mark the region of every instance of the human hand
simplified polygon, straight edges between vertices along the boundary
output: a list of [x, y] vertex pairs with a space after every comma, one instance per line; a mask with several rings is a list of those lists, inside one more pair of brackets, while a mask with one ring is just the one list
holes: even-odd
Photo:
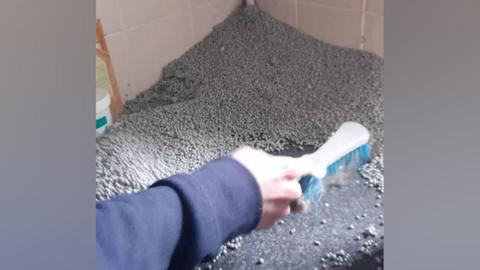
[[237, 161], [250, 171], [256, 180], [260, 188], [263, 203], [262, 214], [259, 224], [257, 225], [257, 229], [263, 229], [271, 227], [277, 220], [288, 215], [291, 211], [290, 207], [290, 203], [297, 201], [302, 195], [301, 185], [298, 182], [299, 178], [307, 173], [306, 167], [297, 159], [291, 157], [281, 156], [274, 156], [263, 151], [244, 146], [233, 152], [232, 158]]

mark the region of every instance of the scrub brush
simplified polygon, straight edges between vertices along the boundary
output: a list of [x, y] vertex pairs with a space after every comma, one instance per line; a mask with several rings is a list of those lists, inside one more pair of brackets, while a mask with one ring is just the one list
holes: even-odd
[[300, 180], [303, 195], [302, 198], [292, 204], [292, 211], [296, 212], [303, 211], [311, 203], [318, 205], [324, 192], [332, 186], [336, 186], [341, 185], [346, 175], [353, 170], [357, 169], [372, 159], [368, 142], [370, 137], [369, 131], [361, 124], [354, 122], [344, 122], [338, 129], [319, 149], [312, 153], [304, 155], [298, 158], [300, 162], [305, 163], [310, 170], [310, 174], [302, 177]]

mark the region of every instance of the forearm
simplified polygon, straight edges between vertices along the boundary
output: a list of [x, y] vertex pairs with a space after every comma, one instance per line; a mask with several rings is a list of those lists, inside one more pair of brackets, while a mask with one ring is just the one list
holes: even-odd
[[225, 241], [255, 228], [261, 215], [261, 194], [254, 177], [241, 165], [228, 157], [211, 162], [191, 175], [178, 175], [157, 182], [148, 190], [132, 195], [121, 196], [111, 201], [97, 203], [97, 269], [167, 269], [189, 269], [206, 257], [215, 255], [221, 244]]
[[108, 201], [98, 202], [96, 206], [96, 237], [97, 269], [167, 269], [172, 255], [180, 238], [184, 216], [181, 212], [182, 204], [178, 194], [172, 188], [164, 187], [156, 189], [149, 189], [136, 194], [120, 196]]
[[221, 245], [226, 241], [240, 234], [249, 232], [257, 226], [262, 212], [262, 204], [260, 191], [254, 178], [244, 167], [237, 162], [229, 158], [222, 158], [209, 163], [204, 167], [189, 176], [181, 175], [172, 177], [165, 181], [159, 181], [153, 185], [153, 188], [165, 186], [174, 188], [180, 196], [184, 211], [184, 221], [182, 229], [182, 238], [171, 261], [171, 269], [187, 269], [191, 266], [210, 256], [215, 256]]

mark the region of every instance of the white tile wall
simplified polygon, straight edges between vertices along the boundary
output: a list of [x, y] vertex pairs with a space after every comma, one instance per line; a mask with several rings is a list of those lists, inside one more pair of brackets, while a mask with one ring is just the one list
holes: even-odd
[[279, 20], [290, 25], [295, 27], [297, 25], [296, 10], [296, 0], [264, 0], [260, 1], [257, 1], [258, 6], [263, 10], [267, 11], [270, 15]]
[[366, 50], [374, 53], [382, 57], [384, 52], [383, 31], [383, 18], [384, 0], [256, 0], [258, 6], [269, 14], [283, 22], [295, 27], [301, 31], [321, 40], [340, 46]]
[[101, 19], [109, 49], [112, 57], [112, 61], [123, 100], [129, 100], [155, 83], [160, 78], [162, 69], [168, 63], [181, 55], [208, 34], [214, 26], [222, 21], [233, 11], [243, 5], [243, 0], [111, 0], [96, 0], [97, 10], [97, 18]]
[[298, 29], [303, 32], [322, 40], [341, 46], [355, 48], [359, 48], [361, 41], [361, 37], [360, 33], [361, 29], [362, 11], [358, 9], [351, 9], [339, 8], [335, 6], [325, 6], [309, 2], [301, 2], [298, 7]]

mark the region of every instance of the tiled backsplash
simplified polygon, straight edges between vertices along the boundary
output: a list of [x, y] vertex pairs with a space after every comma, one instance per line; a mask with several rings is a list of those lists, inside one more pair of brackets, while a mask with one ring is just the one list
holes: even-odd
[[301, 31], [321, 40], [341, 46], [366, 50], [374, 53], [382, 57], [384, 53], [384, 21], [384, 0], [256, 0], [257, 5], [263, 10], [283, 22], [295, 27]]
[[[148, 88], [158, 80], [165, 65], [182, 54], [206, 36], [214, 26], [224, 20], [230, 13], [243, 5], [244, 0], [97, 0], [97, 18], [101, 18], [123, 101], [132, 99], [140, 92]], [[257, 5], [272, 16], [314, 37], [337, 45], [371, 51], [383, 57], [383, 0], [256, 0]]]
[[243, 5], [243, 0], [96, 0], [96, 16], [101, 19], [121, 94], [124, 101], [133, 98], [140, 92], [147, 89], [159, 79], [163, 67], [172, 60], [180, 56], [209, 33], [215, 25], [221, 22], [233, 11]]

